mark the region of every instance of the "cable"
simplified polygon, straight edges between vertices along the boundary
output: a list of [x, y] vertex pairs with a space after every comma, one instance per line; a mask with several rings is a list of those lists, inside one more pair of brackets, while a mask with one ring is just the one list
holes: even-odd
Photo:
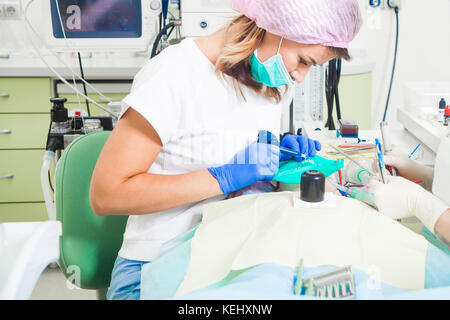
[[339, 95], [338, 85], [340, 81], [341, 75], [342, 60], [340, 59], [337, 60], [336, 75], [336, 84], [333, 89], [334, 89], [334, 94], [336, 101], [336, 107], [337, 119], [340, 120], [342, 119], [341, 112], [340, 102]]
[[326, 71], [325, 82], [326, 99], [327, 103], [328, 118], [325, 126], [330, 130], [334, 130], [336, 129], [333, 118], [334, 101], [336, 101], [336, 109], [338, 120], [342, 119], [341, 118], [341, 112], [338, 87], [339, 85], [341, 75], [342, 61], [341, 59], [334, 59], [329, 62], [328, 67]]
[[[67, 40], [66, 34], [64, 28], [60, 11], [58, 0], [55, 0], [56, 9], [58, 14], [59, 23], [60, 23], [66, 47], [69, 47]], [[73, 83], [76, 88], [76, 83], [73, 69], [71, 67], [72, 79]], [[81, 103], [81, 101], [79, 97], [79, 95], [77, 92], [77, 97], [78, 103], [80, 110], [82, 110]], [[84, 124], [84, 119], [82, 119], [82, 120]]]
[[24, 11], [24, 15], [25, 21], [26, 21], [28, 26], [40, 42], [42, 46], [46, 49], [62, 64], [67, 68], [70, 69], [72, 74], [84, 83], [90, 88], [93, 90], [103, 98], [109, 102], [113, 102], [114, 101], [110, 98], [102, 94], [102, 93], [89, 83], [76, 74], [73, 70], [72, 67], [65, 63], [65, 61], [61, 59], [59, 55], [54, 52], [46, 45], [44, 39], [43, 41], [40, 35], [34, 28], [31, 23], [27, 18], [27, 14], [29, 6], [36, 0], [30, 0], [30, 1], [27, 5]]
[[[398, 51], [399, 35], [399, 7], [397, 6], [392, 8], [395, 9], [394, 10], [396, 15], [396, 40], [394, 56], [393, 68], [392, 71], [390, 83], [387, 99], [384, 113], [382, 122], [383, 121], [384, 123], [386, 120], [390, 99], [392, 88], [394, 78], [395, 74], [397, 55]], [[389, 5], [389, 0], [388, 3]]]
[[[84, 80], [84, 72], [83, 70], [81, 56], [79, 51], [78, 53], [78, 57], [80, 69], [81, 76]], [[86, 100], [86, 105], [89, 118], [91, 115], [90, 111], [89, 102], [90, 101]], [[88, 95], [85, 83], [83, 83], [84, 93], [87, 97]]]
[[163, 24], [163, 28], [167, 27], [166, 26], [167, 15], [169, 10], [168, 9], [169, 4], [169, 0], [163, 0], [161, 1], [162, 7], [162, 14]]
[[48, 171], [48, 179], [50, 188], [54, 194], [54, 192], [55, 192], [53, 187], [52, 185], [50, 171]]
[[[173, 29], [175, 26], [174, 22], [171, 22], [164, 27], [163, 27], [156, 37], [152, 47], [151, 58], [152, 58], [159, 54], [157, 51], [158, 49], [159, 44], [163, 36], [166, 35], [168, 29], [171, 28]], [[171, 31], [170, 32], [171, 34]]]

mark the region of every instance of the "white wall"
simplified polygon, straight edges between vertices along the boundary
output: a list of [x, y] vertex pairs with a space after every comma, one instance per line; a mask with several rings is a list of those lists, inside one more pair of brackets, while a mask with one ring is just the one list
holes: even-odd
[[[387, 120], [393, 125], [398, 126], [396, 122], [396, 108], [403, 106], [404, 98], [404, 85], [411, 82], [450, 82], [450, 28], [450, 0], [403, 0], [400, 12], [400, 33], [396, 75], [394, 81]], [[364, 16], [364, 25], [360, 33], [352, 44], [351, 48], [365, 48], [369, 57], [377, 63], [373, 75], [372, 126], [377, 127], [383, 116], [388, 90], [392, 67], [395, 38], [395, 15], [393, 10], [373, 9], [368, 9], [368, 0], [359, 0]]]
[[[26, 21], [22, 20], [0, 20], [0, 50], [7, 50], [16, 52], [19, 51], [28, 54], [33, 52], [32, 47], [29, 42], [30, 40], [27, 33]], [[36, 0], [30, 5], [27, 17], [32, 23], [33, 27], [40, 31], [42, 27], [42, 4], [43, 0]], [[22, 8], [24, 9], [30, 0], [21, 0]], [[0, 0], [1, 4], [2, 0]]]

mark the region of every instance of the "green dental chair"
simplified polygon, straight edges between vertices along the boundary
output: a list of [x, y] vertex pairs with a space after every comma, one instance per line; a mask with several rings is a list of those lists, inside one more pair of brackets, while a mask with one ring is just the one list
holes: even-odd
[[110, 133], [109, 131], [88, 134], [77, 139], [67, 147], [58, 163], [55, 176], [56, 184], [55, 196], [57, 220], [61, 221], [62, 227], [62, 235], [60, 239], [60, 253], [59, 264], [62, 271], [70, 281], [83, 289], [96, 289], [98, 299], [105, 299], [107, 289], [109, 285], [113, 266], [122, 242], [127, 216], [114, 216], [100, 217], [95, 215], [90, 206], [89, 193], [91, 177], [99, 155]]

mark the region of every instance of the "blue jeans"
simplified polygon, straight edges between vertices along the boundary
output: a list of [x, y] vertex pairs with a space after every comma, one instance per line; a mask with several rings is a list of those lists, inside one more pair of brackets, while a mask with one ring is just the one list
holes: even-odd
[[107, 300], [139, 300], [140, 298], [141, 274], [142, 266], [150, 262], [142, 261], [128, 260], [117, 256], [112, 272], [110, 286], [107, 293]]

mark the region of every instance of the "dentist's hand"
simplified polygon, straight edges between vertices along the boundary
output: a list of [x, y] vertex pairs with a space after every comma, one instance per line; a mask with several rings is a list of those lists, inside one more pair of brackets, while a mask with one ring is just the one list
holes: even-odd
[[434, 172], [433, 168], [428, 167], [424, 166], [409, 158], [405, 155], [400, 153], [392, 153], [394, 154], [384, 156], [385, 164], [389, 165], [397, 169], [399, 175], [409, 180], [423, 180], [423, 187], [428, 190], [431, 190], [434, 176]]
[[378, 208], [381, 213], [394, 219], [399, 219], [411, 217], [417, 217], [425, 226], [429, 230], [434, 233], [436, 222], [439, 218], [448, 208], [446, 204], [438, 198], [420, 186], [399, 176], [389, 178], [389, 184], [384, 184], [374, 179], [370, 183], [371, 190], [374, 194], [374, 199]]
[[[286, 135], [283, 139], [281, 143], [281, 147], [287, 148], [301, 153], [306, 157], [296, 156], [295, 159], [296, 161], [300, 162], [310, 157], [314, 157], [317, 151], [320, 151], [322, 147], [320, 143], [315, 140], [309, 139], [303, 136], [290, 135]], [[292, 156], [281, 154], [280, 161], [284, 161], [289, 160]]]
[[224, 194], [228, 194], [253, 184], [258, 181], [271, 181], [279, 168], [279, 147], [275, 145], [255, 142], [246, 147], [247, 148], [235, 155], [231, 163], [218, 167], [214, 167], [208, 168], [209, 172], [216, 178]]

